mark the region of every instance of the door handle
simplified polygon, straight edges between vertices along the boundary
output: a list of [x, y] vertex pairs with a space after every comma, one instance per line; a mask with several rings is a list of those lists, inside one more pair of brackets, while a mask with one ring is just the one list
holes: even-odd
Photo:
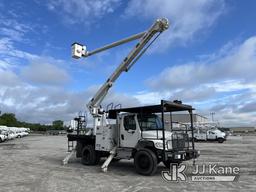
[[132, 134], [136, 132], [133, 130], [128, 130], [127, 132]]
[[124, 140], [124, 136], [125, 135], [121, 134], [121, 139]]

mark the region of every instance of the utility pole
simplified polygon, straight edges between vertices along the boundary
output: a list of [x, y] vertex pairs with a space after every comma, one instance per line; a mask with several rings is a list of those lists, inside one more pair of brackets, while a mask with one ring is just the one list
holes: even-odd
[[211, 112], [210, 114], [212, 118], [212, 123], [214, 120], [214, 118], [215, 112]]

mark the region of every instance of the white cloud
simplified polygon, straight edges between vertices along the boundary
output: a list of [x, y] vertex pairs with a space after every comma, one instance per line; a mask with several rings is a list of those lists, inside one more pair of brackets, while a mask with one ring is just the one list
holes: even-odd
[[15, 42], [17, 42], [26, 43], [31, 41], [25, 37], [27, 34], [33, 31], [33, 27], [29, 24], [25, 24], [9, 17], [3, 16], [0, 12], [0, 34], [1, 38], [5, 40], [8, 39], [9, 43], [11, 42], [12, 44]]
[[190, 104], [197, 109], [200, 114], [207, 115], [212, 111], [216, 112], [216, 119], [220, 120], [221, 124], [225, 126], [250, 125], [255, 125], [255, 118], [256, 80], [255, 72], [256, 70], [256, 37], [254, 36], [237, 45], [230, 43], [221, 48], [219, 52], [206, 56], [200, 57], [199, 61], [187, 63], [166, 68], [157, 76], [151, 78], [146, 81], [151, 91], [140, 93], [142, 94], [134, 94], [140, 101], [147, 101], [151, 103], [155, 102], [160, 99], [168, 99], [172, 100], [177, 99]]
[[16, 30], [8, 28], [3, 27], [0, 29], [0, 33], [2, 36], [6, 36], [12, 38], [12, 39], [17, 41], [21, 41], [23, 36], [23, 33], [20, 32]]
[[170, 20], [171, 25], [170, 29], [162, 35], [157, 43], [156, 49], [163, 50], [168, 47], [173, 45], [180, 44], [185, 44], [194, 38], [198, 33], [209, 29], [216, 21], [225, 11], [225, 4], [224, 0], [214, 1], [216, 0], [195, 0], [191, 1], [183, 0], [140, 0], [142, 1], [134, 0], [129, 1], [129, 2], [125, 12], [125, 16], [129, 17], [133, 17], [147, 19], [151, 20], [160, 17], [166, 17]]
[[254, 101], [250, 101], [250, 102], [246, 104], [238, 109], [240, 113], [241, 112], [256, 112], [256, 102]]
[[155, 89], [166, 89], [170, 90], [179, 88], [196, 87], [202, 84], [208, 84], [215, 83], [222, 84], [222, 82], [226, 82], [231, 80], [235, 80], [242, 84], [252, 83], [256, 81], [255, 70], [256, 72], [256, 36], [248, 39], [239, 46], [230, 51], [231, 53], [223, 57], [217, 58], [213, 61], [209, 62], [203, 62], [203, 61], [185, 64], [166, 68], [162, 71], [160, 75], [152, 78], [147, 81], [150, 86]]
[[255, 90], [256, 90], [256, 82], [250, 83], [244, 83], [238, 80], [226, 80], [228, 81], [223, 81], [220, 83], [214, 83], [206, 84], [206, 87], [211, 88], [215, 88], [217, 92], [228, 92], [244, 90], [248, 89]]
[[[14, 87], [10, 86], [3, 89], [3, 87], [0, 88], [0, 104], [2, 112], [11, 112], [16, 114], [19, 120], [32, 122], [49, 123], [56, 119], [61, 119], [65, 121], [68, 121], [72, 119], [77, 115], [79, 111], [83, 111], [87, 110], [86, 105], [89, 101], [92, 96], [95, 92], [99, 86], [94, 86], [87, 89], [83, 91], [78, 92], [74, 92], [57, 87], [35, 87], [25, 83], [21, 86], [16, 86]], [[103, 107], [106, 107], [109, 103], [113, 102], [114, 106], [121, 103], [123, 107], [134, 106], [139, 104], [138, 100], [131, 96], [122, 93], [118, 93], [111, 91], [106, 98], [103, 103]]]
[[18, 58], [31, 60], [33, 59], [37, 59], [39, 58], [38, 55], [32, 54], [28, 52], [24, 51], [21, 50], [16, 48], [14, 44], [14, 39], [8, 38], [9, 37], [5, 37], [0, 39], [0, 58], [6, 57], [8, 58], [13, 57]]
[[30, 25], [19, 22], [17, 20], [3, 17], [4, 16], [1, 16], [0, 25], [1, 25], [7, 28], [10, 28], [17, 31], [18, 32], [25, 34], [26, 33], [29, 31], [33, 30], [33, 29]]
[[5, 70], [11, 68], [11, 67], [10, 63], [9, 63], [4, 60], [0, 60], [0, 69]]
[[54, 11], [58, 13], [61, 11], [61, 15], [62, 19], [64, 17], [66, 22], [73, 24], [78, 23], [86, 24], [90, 24], [94, 22], [95, 20], [113, 12], [114, 12], [115, 8], [121, 3], [120, 0], [71, 0], [67, 1], [63, 0], [49, 0], [48, 6], [49, 10]]
[[19, 79], [19, 78], [16, 74], [11, 71], [7, 70], [2, 70], [0, 67], [0, 85], [2, 88], [5, 87], [11, 86], [15, 86], [19, 84], [20, 84]]
[[0, 53], [2, 54], [6, 54], [13, 49], [13, 43], [11, 39], [6, 37], [5, 38], [1, 38], [0, 41]]
[[[17, 71], [21, 71], [21, 76], [25, 79], [32, 83], [36, 84], [55, 85], [62, 85], [70, 80], [70, 77], [66, 70], [61, 68], [56, 65], [63, 64], [63, 61], [49, 57], [42, 56], [35, 54], [16, 48], [16, 42], [23, 38], [23, 36], [26, 36], [28, 31], [32, 30], [29, 26], [19, 23], [14, 20], [9, 19], [4, 22], [2, 21], [0, 24], [10, 28], [1, 28], [0, 32], [4, 37], [0, 38], [0, 72], [5, 74], [0, 77], [0, 83], [3, 85], [8, 85], [12, 86], [18, 81], [22, 80], [17, 78], [20, 74], [16, 75]], [[2, 33], [6, 31], [6, 36]], [[18, 24], [13, 26], [12, 24]], [[14, 73], [14, 69], [16, 72]]]
[[69, 75], [65, 70], [58, 67], [52, 64], [39, 61], [33, 61], [33, 63], [23, 68], [21, 73], [22, 77], [29, 81], [29, 82], [34, 84], [53, 85], [61, 85], [66, 83], [70, 80], [70, 76]]
[[141, 104], [146, 105], [152, 104], [156, 104], [160, 102], [160, 100], [165, 98], [162, 93], [157, 92], [153, 92], [141, 91], [143, 92], [139, 92], [134, 95], [135, 98], [139, 100]]
[[[32, 83], [50, 85], [62, 85], [67, 82], [71, 79], [69, 75], [65, 69], [58, 67], [59, 64], [63, 64], [63, 61], [50, 57], [46, 57], [30, 53], [16, 48], [14, 44], [14, 40], [7, 37], [0, 39], [0, 70], [5, 71], [5, 76], [0, 78], [0, 80], [5, 80], [6, 84], [10, 84], [17, 75], [12, 71], [17, 68], [21, 73], [22, 77]], [[29, 65], [21, 65], [20, 62], [23, 61]]]

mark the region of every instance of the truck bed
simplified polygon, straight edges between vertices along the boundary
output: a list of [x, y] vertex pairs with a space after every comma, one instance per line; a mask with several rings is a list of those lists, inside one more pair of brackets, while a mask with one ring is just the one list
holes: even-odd
[[67, 137], [68, 137], [68, 141], [79, 141], [94, 140], [95, 138], [95, 136], [94, 135], [90, 135], [78, 134], [80, 135], [76, 134], [68, 134]]

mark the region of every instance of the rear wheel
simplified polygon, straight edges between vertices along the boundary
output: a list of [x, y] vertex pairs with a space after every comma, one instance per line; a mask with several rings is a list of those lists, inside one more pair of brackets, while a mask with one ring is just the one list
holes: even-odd
[[4, 142], [3, 141], [1, 137], [0, 139], [0, 143]]
[[99, 152], [96, 151], [94, 147], [95, 146], [90, 145], [86, 145], [83, 149], [82, 152], [82, 156], [81, 160], [82, 164], [87, 165], [95, 165], [99, 163], [100, 159], [100, 157]]
[[224, 139], [222, 138], [218, 138], [218, 143], [223, 143], [224, 141]]
[[144, 149], [137, 151], [134, 158], [134, 164], [137, 172], [140, 174], [150, 176], [148, 175], [152, 175], [156, 172], [157, 168], [157, 158], [154, 152], [148, 149]]

